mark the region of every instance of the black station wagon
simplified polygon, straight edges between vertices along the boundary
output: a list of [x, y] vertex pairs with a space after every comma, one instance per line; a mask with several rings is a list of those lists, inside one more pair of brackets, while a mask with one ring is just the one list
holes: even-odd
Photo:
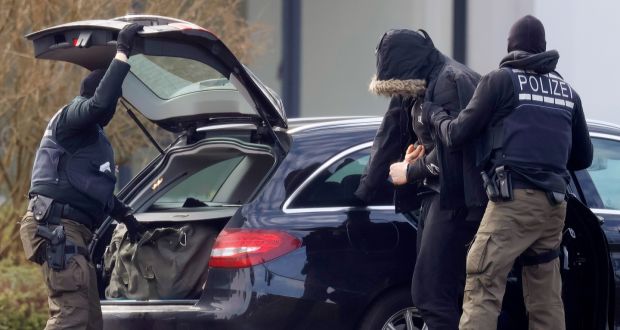
[[[105, 329], [422, 329], [423, 323], [410, 297], [410, 283], [415, 262], [416, 218], [394, 213], [391, 187], [388, 182], [372, 204], [360, 206], [353, 194], [369, 158], [371, 144], [381, 119], [375, 117], [286, 119], [280, 98], [245, 68], [214, 34], [194, 24], [160, 16], [128, 16], [116, 19], [75, 22], [43, 30], [26, 36], [33, 41], [36, 58], [66, 61], [90, 69], [105, 68], [114, 55], [117, 33], [129, 20], [145, 24], [130, 58], [131, 70], [123, 85], [123, 103], [166, 130], [179, 136], [119, 192], [119, 196], [137, 211], [136, 218], [151, 227], [193, 223], [212, 228], [216, 234], [204, 248], [211, 255], [207, 262], [191, 265], [204, 270], [205, 279], [196, 295], [180, 299], [107, 299], [104, 290], [109, 279], [103, 273], [103, 256], [116, 225], [110, 219], [97, 231], [98, 239], [91, 247], [92, 259], [98, 270]], [[614, 329], [615, 295], [618, 290], [620, 267], [620, 127], [601, 123], [589, 123], [595, 147], [595, 161], [590, 169], [573, 174], [561, 257], [564, 299], [568, 329]], [[499, 324], [499, 329], [527, 329], [527, 321], [521, 290], [520, 267], [517, 261], [510, 276]]]

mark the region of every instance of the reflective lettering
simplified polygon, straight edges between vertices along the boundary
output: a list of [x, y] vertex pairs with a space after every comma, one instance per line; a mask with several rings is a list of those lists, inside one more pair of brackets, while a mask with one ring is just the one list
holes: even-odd
[[553, 94], [557, 96], [562, 96], [562, 95], [559, 91], [558, 93], [558, 88], [559, 84], [557, 80], [554, 80], [550, 79], [550, 83], [552, 80], [554, 88], [553, 89]]
[[553, 93], [552, 82], [552, 81], [556, 83], [557, 85], [557, 82], [552, 79], [549, 77], [548, 77], [549, 87], [550, 92]]
[[568, 97], [568, 94], [566, 94], [566, 91], [568, 91], [567, 84], [565, 82], [561, 82], [559, 83], [561, 91], [561, 95], [565, 97]]
[[522, 90], [523, 92], [523, 85], [527, 83], [527, 77], [523, 75], [517, 75], [519, 82], [521, 92]]
[[[529, 79], [529, 83], [530, 87], [534, 92], [538, 92], [539, 88], [538, 81], [535, 76], [530, 76]], [[534, 86], [535, 83], [535, 88]]]
[[546, 93], [544, 94], [549, 94], [550, 92], [551, 91], [545, 90], [544, 89], [544, 85], [542, 79], [543, 78], [539, 76], [540, 86], [541, 92]]

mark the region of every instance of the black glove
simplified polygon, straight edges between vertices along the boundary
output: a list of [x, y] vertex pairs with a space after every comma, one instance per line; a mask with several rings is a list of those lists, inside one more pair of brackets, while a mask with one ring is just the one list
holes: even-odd
[[138, 31], [142, 30], [143, 26], [135, 23], [131, 23], [123, 27], [121, 31], [119, 32], [117, 40], [117, 51], [124, 53], [127, 57], [131, 52], [133, 45], [134, 38]]
[[133, 209], [116, 198], [114, 198], [114, 206], [112, 211], [110, 214], [112, 218], [125, 225], [127, 229], [129, 239], [131, 243], [135, 243], [139, 240], [146, 229], [144, 225], [137, 221], [137, 220], [133, 214], [134, 213]]
[[131, 243], [135, 243], [139, 241], [142, 236], [142, 234], [146, 231], [146, 227], [138, 221], [132, 213], [121, 218], [116, 218], [116, 220], [122, 223], [126, 226], [129, 240]]

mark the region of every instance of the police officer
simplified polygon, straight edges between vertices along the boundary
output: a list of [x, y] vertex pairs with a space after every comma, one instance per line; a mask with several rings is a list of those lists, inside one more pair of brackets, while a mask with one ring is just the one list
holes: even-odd
[[395, 205], [398, 212], [407, 213], [421, 207], [420, 218], [418, 222], [417, 257], [412, 283], [412, 293], [413, 301], [430, 329], [456, 329], [461, 312], [460, 298], [462, 294], [465, 278], [464, 273], [467, 244], [472, 240], [482, 213], [482, 205], [486, 205], [486, 197], [482, 191], [468, 193], [466, 198], [464, 181], [480, 180], [477, 172], [473, 177], [464, 166], [469, 160], [464, 158], [461, 150], [449, 151], [436, 143], [429, 126], [422, 124], [422, 104], [435, 103], [456, 114], [468, 103], [480, 76], [468, 68], [444, 55], [435, 48], [431, 39], [424, 31], [390, 30], [383, 36], [377, 48], [377, 73], [369, 89], [376, 94], [391, 97], [390, 107], [374, 140], [369, 163], [356, 194], [360, 198], [369, 204], [387, 181], [389, 175], [395, 185], [396, 195]]
[[121, 94], [121, 85], [130, 68], [127, 59], [131, 51], [134, 37], [142, 27], [136, 24], [128, 24], [119, 33], [117, 43], [117, 53], [106, 71], [94, 70], [82, 82], [80, 95], [56, 113], [48, 124], [35, 157], [32, 176], [28, 211], [21, 222], [20, 233], [26, 256], [30, 260], [41, 264], [49, 295], [49, 318], [45, 329], [102, 329], [103, 325], [95, 269], [88, 256], [87, 246], [91, 238], [92, 230], [98, 227], [103, 219], [109, 214], [126, 225], [131, 240], [136, 240], [142, 228], [133, 216], [130, 208], [118, 200], [113, 194], [116, 180], [113, 150], [103, 130], [114, 115], [117, 101]]
[[547, 51], [543, 24], [536, 18], [528, 15], [520, 19], [512, 26], [508, 39], [508, 55], [500, 62], [500, 68], [482, 78], [469, 105], [454, 119], [439, 107], [427, 107], [425, 117], [431, 120], [444, 143], [453, 148], [478, 137], [479, 162], [486, 164], [485, 184], [490, 200], [472, 246], [468, 253], [466, 267], [467, 275], [460, 329], [496, 329], [508, 275], [516, 258], [522, 255], [523, 267], [523, 292], [529, 319], [529, 329], [566, 329], [561, 290], [561, 281], [558, 256], [566, 210], [565, 194], [570, 177], [568, 170], [586, 169], [592, 162], [592, 147], [580, 99], [577, 93], [555, 70], [560, 55], [555, 50]]

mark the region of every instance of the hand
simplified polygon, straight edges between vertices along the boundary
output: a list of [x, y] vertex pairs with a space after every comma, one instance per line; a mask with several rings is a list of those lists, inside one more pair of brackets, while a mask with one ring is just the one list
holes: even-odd
[[416, 160], [424, 156], [425, 152], [424, 146], [423, 145], [419, 145], [415, 148], [414, 145], [409, 145], [406, 151], [405, 157], [404, 158], [404, 162], [406, 162], [410, 164], [414, 163]]
[[143, 28], [143, 26], [135, 23], [131, 23], [123, 27], [123, 29], [119, 32], [117, 40], [117, 52], [123, 53], [128, 57], [133, 47], [134, 38], [138, 31], [141, 31]]
[[132, 244], [140, 240], [142, 234], [147, 229], [144, 225], [137, 221], [134, 215], [134, 210], [128, 205], [123, 203], [119, 200], [115, 198], [114, 208], [110, 214], [112, 218], [125, 225], [127, 229], [129, 239]]
[[389, 175], [391, 180], [393, 184], [397, 186], [406, 184], [407, 182], [407, 172], [408, 162], [406, 161], [403, 161], [392, 164], [390, 167], [390, 170]]
[[141, 238], [143, 233], [146, 231], [146, 227], [138, 221], [132, 213], [128, 215], [123, 217], [116, 220], [124, 224], [127, 229], [127, 233], [130, 243], [134, 243], [138, 242]]

